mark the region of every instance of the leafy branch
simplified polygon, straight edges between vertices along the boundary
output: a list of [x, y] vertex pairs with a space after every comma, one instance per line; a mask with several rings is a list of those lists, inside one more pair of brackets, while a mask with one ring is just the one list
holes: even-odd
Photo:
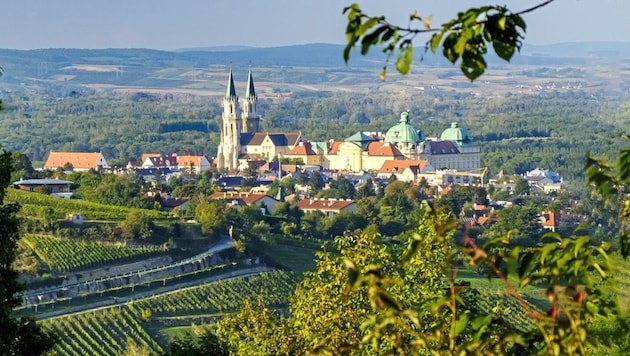
[[456, 18], [438, 27], [432, 27], [432, 16], [423, 17], [416, 12], [409, 15], [409, 22], [405, 27], [389, 23], [384, 16], [373, 17], [364, 13], [358, 4], [352, 4], [344, 8], [343, 12], [347, 17], [346, 37], [347, 43], [343, 53], [344, 61], [349, 62], [351, 50], [360, 43], [361, 55], [366, 55], [372, 46], [384, 46], [382, 52], [386, 54], [386, 60], [380, 75], [381, 79], [385, 80], [387, 67], [392, 57], [397, 53], [396, 70], [403, 75], [409, 73], [413, 57], [413, 43], [417, 35], [434, 33], [425, 45], [425, 51], [430, 50], [435, 54], [441, 46], [443, 55], [452, 64], [458, 63], [463, 73], [469, 80], [473, 81], [483, 74], [487, 66], [484, 58], [490, 45], [497, 55], [505, 61], [509, 61], [517, 50], [520, 51], [526, 28], [522, 15], [535, 11], [551, 3], [556, 0], [547, 0], [534, 6], [518, 12], [512, 12], [505, 6], [485, 6], [458, 13]]

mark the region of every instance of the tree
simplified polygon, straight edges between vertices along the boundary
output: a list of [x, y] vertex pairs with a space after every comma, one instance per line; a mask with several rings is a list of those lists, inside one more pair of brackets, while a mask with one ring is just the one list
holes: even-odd
[[513, 12], [504, 6], [492, 5], [469, 9], [458, 13], [456, 18], [445, 23], [440, 27], [432, 27], [432, 16], [421, 16], [417, 11], [409, 15], [409, 24], [405, 27], [386, 22], [385, 16], [370, 16], [364, 13], [358, 4], [352, 4], [344, 8], [343, 12], [348, 18], [346, 30], [347, 43], [342, 56], [346, 62], [350, 59], [351, 50], [356, 46], [360, 45], [363, 56], [374, 46], [383, 46], [383, 51], [387, 57], [380, 77], [385, 80], [387, 66], [391, 57], [397, 54], [395, 65], [397, 71], [403, 74], [409, 73], [414, 54], [413, 42], [419, 34], [432, 34], [424, 47], [434, 53], [441, 49], [445, 58], [454, 65], [458, 63], [463, 74], [472, 81], [484, 73], [487, 66], [485, 56], [490, 45], [496, 54], [504, 60], [509, 61], [517, 50], [521, 48], [526, 28], [526, 24], [522, 16], [552, 3], [554, 0], [541, 0], [539, 4], [518, 12]]
[[28, 179], [36, 177], [36, 173], [28, 156], [22, 153], [18, 152], [12, 152], [13, 170], [11, 176], [11, 181], [17, 181], [21, 179]]
[[120, 227], [122, 232], [122, 236], [126, 239], [133, 239], [137, 238], [144, 239], [148, 239], [153, 234], [152, 227], [152, 223], [150, 219], [141, 211], [137, 209], [132, 209], [127, 215], [126, 219], [120, 223]]
[[430, 244], [430, 237], [436, 233], [425, 224], [422, 252], [412, 258], [405, 264], [398, 264], [398, 258], [404, 254], [404, 244], [384, 244], [375, 232], [351, 234], [336, 238], [332, 244], [327, 246], [327, 252], [318, 252], [316, 262], [317, 270], [307, 272], [290, 301], [288, 318], [272, 312], [266, 306], [247, 301], [239, 313], [225, 318], [218, 323], [217, 333], [221, 340], [225, 340], [235, 354], [269, 354], [271, 349], [276, 354], [304, 354], [311, 350], [338, 352], [345, 354], [372, 354], [381, 350], [361, 341], [365, 336], [364, 325], [385, 320], [387, 315], [381, 314], [375, 315], [374, 319], [370, 318], [375, 306], [369, 297], [372, 292], [369, 288], [358, 287], [355, 294], [353, 286], [347, 284], [348, 272], [347, 266], [360, 266], [365, 273], [380, 266], [391, 272], [394, 279], [387, 284], [387, 293], [380, 294], [378, 303], [385, 303], [388, 293], [402, 294], [402, 306], [418, 306], [441, 293], [442, 287], [440, 280], [443, 272], [439, 267], [445, 256], [437, 249], [438, 245]]
[[213, 237], [217, 237], [227, 229], [227, 212], [224, 206], [224, 202], [219, 200], [209, 200], [204, 197], [202, 197], [199, 203], [195, 208], [195, 220], [201, 224], [201, 229], [203, 234], [211, 235]]
[[530, 191], [530, 187], [529, 183], [526, 179], [521, 177], [517, 177], [515, 180], [514, 190], [514, 194], [519, 196], [524, 195], [528, 195]]
[[19, 221], [16, 215], [19, 209], [19, 205], [12, 203], [3, 203], [6, 189], [11, 181], [11, 174], [13, 166], [12, 157], [9, 152], [2, 150], [0, 154], [0, 302], [0, 324], [3, 330], [0, 334], [0, 345], [2, 345], [2, 353], [6, 355], [41, 355], [52, 349], [57, 338], [51, 331], [44, 329], [29, 317], [22, 317], [18, 319], [13, 316], [13, 309], [21, 305], [21, 298], [19, 294], [25, 289], [24, 285], [18, 281], [18, 273], [14, 268], [13, 262], [16, 260], [17, 244], [19, 237]]

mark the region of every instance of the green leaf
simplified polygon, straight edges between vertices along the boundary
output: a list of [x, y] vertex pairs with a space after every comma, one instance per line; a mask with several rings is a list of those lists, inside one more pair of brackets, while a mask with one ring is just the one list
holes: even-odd
[[383, 25], [372, 32], [364, 36], [361, 42], [362, 43], [361, 50], [361, 54], [365, 56], [368, 52], [370, 47], [380, 42], [379, 38], [382, 33], [389, 28], [385, 25]]
[[492, 43], [495, 53], [502, 59], [506, 61], [508, 61], [511, 59], [515, 52], [516, 47], [510, 43], [497, 40], [494, 40]]
[[405, 75], [409, 73], [413, 57], [413, 47], [410, 45], [403, 49], [397, 59], [396, 64], [396, 68], [399, 73]]
[[484, 60], [482, 55], [476, 55], [471, 57], [464, 57], [460, 66], [463, 73], [471, 82], [475, 80], [485, 72], [486, 64], [485, 60]]
[[457, 336], [462, 332], [464, 331], [467, 325], [470, 315], [470, 311], [463, 312], [465, 313], [460, 314], [456, 322], [455, 327], [455, 336]]
[[440, 44], [443, 36], [444, 35], [444, 31], [442, 31], [437, 33], [433, 34], [428, 44], [430, 49], [433, 53], [435, 53], [439, 47]]

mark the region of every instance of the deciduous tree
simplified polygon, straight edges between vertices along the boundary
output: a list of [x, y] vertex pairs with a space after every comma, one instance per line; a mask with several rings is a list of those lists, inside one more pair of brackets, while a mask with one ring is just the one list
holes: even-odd
[[24, 285], [18, 281], [18, 273], [15, 269], [13, 264], [16, 258], [17, 244], [19, 237], [19, 221], [16, 215], [19, 209], [18, 205], [14, 203], [4, 203], [5, 192], [10, 182], [13, 165], [10, 153], [0, 149], [0, 323], [2, 330], [0, 337], [1, 352], [5, 355], [38, 355], [43, 354], [51, 349], [56, 341], [55, 335], [37, 324], [34, 319], [27, 317], [15, 318], [12, 310], [21, 304], [21, 298], [19, 294], [25, 289]]

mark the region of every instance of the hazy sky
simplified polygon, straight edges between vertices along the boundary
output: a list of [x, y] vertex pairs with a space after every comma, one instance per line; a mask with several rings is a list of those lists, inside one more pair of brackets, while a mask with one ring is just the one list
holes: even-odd
[[[2, 0], [0, 7], [0, 48], [26, 49], [41, 48], [92, 48], [137, 47], [159, 49], [235, 45], [264, 47], [318, 42], [323, 43], [343, 43], [345, 22], [341, 9], [353, 1], [335, 0]], [[528, 24], [526, 43], [541, 44], [573, 41], [630, 41], [630, 0], [557, 0], [548, 6], [525, 17]], [[454, 16], [458, 10], [475, 5], [500, 3], [510, 5], [514, 11], [527, 8], [544, 0], [415, 0], [356, 0], [369, 14], [386, 15], [388, 20], [404, 24], [409, 13], [416, 9], [421, 15], [433, 15], [434, 23], [440, 24]]]

